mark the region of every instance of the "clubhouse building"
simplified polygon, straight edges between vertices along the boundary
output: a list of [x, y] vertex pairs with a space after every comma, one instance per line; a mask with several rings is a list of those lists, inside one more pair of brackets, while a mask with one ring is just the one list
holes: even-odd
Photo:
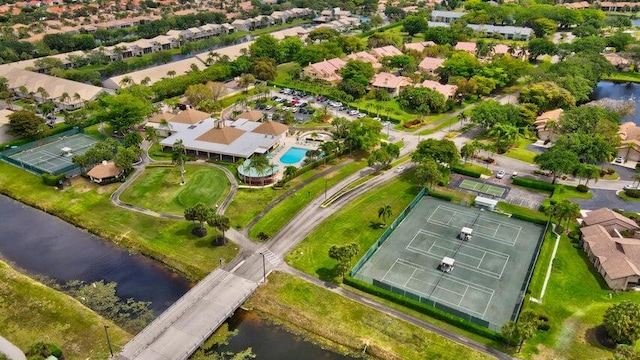
[[233, 120], [214, 119], [209, 114], [193, 109], [188, 109], [168, 118], [164, 126], [152, 122], [154, 118], [147, 124], [159, 129], [164, 127], [169, 135], [159, 143], [165, 149], [170, 149], [180, 139], [188, 153], [198, 157], [223, 161], [235, 162], [239, 159], [247, 159], [255, 154], [264, 155], [284, 144], [288, 130], [286, 125], [274, 121], [259, 122], [240, 117]]

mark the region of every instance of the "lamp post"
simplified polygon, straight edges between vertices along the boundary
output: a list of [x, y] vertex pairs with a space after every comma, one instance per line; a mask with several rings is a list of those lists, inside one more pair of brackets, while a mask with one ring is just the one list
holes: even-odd
[[326, 202], [327, 198], [327, 179], [325, 179], [324, 194], [324, 199]]
[[112, 349], [112, 347], [110, 341], [109, 335], [107, 330], [109, 327], [108, 325], [104, 325], [104, 327], [106, 338], [108, 345], [111, 357], [115, 356], [114, 355]]
[[224, 260], [224, 258], [219, 258], [220, 266], [218, 267], [222, 268]]
[[263, 273], [263, 283], [266, 283], [266, 268], [265, 257], [265, 253], [261, 252], [260, 251], [260, 255], [262, 255]]

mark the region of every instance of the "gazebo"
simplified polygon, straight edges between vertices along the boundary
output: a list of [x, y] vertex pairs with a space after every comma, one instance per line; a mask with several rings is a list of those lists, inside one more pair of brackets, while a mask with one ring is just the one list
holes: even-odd
[[238, 174], [241, 180], [246, 183], [250, 185], [261, 185], [270, 184], [275, 181], [275, 176], [277, 173], [278, 165], [273, 165], [261, 171], [255, 168], [250, 166], [251, 160], [247, 159], [237, 168]]

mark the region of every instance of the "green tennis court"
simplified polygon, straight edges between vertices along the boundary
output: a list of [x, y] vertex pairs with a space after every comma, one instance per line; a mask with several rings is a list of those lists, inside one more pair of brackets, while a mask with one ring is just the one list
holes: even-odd
[[485, 183], [475, 181], [466, 179], [464, 179], [458, 186], [461, 188], [469, 190], [487, 194], [498, 197], [502, 197], [507, 189]]

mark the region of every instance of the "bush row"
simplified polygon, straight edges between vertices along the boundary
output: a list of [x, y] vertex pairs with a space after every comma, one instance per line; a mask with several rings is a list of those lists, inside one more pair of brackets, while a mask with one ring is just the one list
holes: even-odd
[[511, 214], [513, 218], [533, 223], [541, 225], [546, 225], [547, 221], [538, 217], [529, 214], [523, 213], [518, 213], [516, 212]]
[[47, 173], [43, 173], [42, 176], [43, 183], [46, 185], [52, 186], [56, 186], [60, 185], [65, 178], [65, 174], [63, 173], [58, 175], [54, 175]]
[[555, 185], [547, 182], [528, 178], [521, 177], [517, 177], [513, 179], [513, 184], [529, 188], [540, 190], [553, 192], [555, 189]]
[[640, 190], [636, 189], [625, 189], [624, 191], [625, 195], [626, 195], [633, 198], [640, 198]]
[[450, 194], [442, 193], [435, 191], [428, 191], [427, 195], [432, 197], [447, 201], [451, 202], [452, 201], [454, 197]]
[[459, 317], [451, 314], [427, 304], [411, 299], [362, 281], [356, 279], [350, 276], [345, 276], [344, 279], [345, 284], [360, 290], [387, 300], [389, 300], [413, 310], [417, 311], [465, 330], [492, 340], [502, 341], [501, 335], [489, 329]]
[[480, 178], [481, 177], [481, 173], [477, 171], [465, 168], [458, 166], [454, 166], [450, 169], [455, 173], [472, 177], [476, 178]]

